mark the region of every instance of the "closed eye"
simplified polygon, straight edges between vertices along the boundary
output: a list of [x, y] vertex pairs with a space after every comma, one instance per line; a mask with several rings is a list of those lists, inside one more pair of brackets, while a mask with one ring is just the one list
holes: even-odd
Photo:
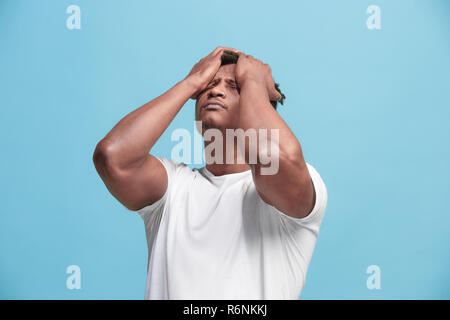
[[[232, 80], [226, 80], [226, 82], [232, 89], [236, 89], [239, 93], [240, 92], [240, 88], [236, 85], [236, 82]], [[204, 90], [207, 90], [216, 85], [221, 81], [218, 79], [214, 79], [216, 80], [212, 80]]]

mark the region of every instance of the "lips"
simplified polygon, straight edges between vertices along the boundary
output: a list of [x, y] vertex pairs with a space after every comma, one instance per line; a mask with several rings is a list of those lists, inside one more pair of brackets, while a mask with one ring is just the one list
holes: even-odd
[[211, 101], [207, 101], [202, 107], [202, 109], [205, 109], [207, 106], [212, 105], [220, 106], [222, 108], [226, 109], [226, 108], [223, 104], [219, 102], [214, 100], [209, 100]]

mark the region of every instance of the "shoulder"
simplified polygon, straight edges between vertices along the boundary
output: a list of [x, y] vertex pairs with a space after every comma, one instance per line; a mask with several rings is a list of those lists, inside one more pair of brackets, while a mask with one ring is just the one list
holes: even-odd
[[161, 162], [165, 168], [169, 176], [173, 176], [180, 173], [185, 174], [194, 174], [194, 170], [189, 167], [186, 163], [170, 159], [166, 157], [157, 157], [157, 159], [161, 161]]
[[275, 207], [267, 203], [258, 195], [258, 200], [263, 209], [267, 210], [271, 215], [274, 214], [279, 217], [284, 221], [292, 223], [295, 225], [304, 226], [309, 226], [315, 229], [319, 227], [323, 218], [327, 204], [328, 200], [328, 196], [326, 187], [324, 182], [322, 178], [316, 169], [310, 164], [306, 163], [314, 187], [315, 193], [315, 202], [313, 208], [310, 213], [306, 216], [302, 218], [295, 218], [288, 215], [284, 213]]

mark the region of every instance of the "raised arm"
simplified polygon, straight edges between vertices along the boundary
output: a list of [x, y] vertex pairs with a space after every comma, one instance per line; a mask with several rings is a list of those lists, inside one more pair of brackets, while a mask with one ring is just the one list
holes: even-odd
[[[276, 100], [279, 94], [276, 90], [269, 65], [265, 64], [249, 55], [240, 53], [237, 65], [235, 70], [237, 82], [241, 89], [240, 94], [240, 127], [245, 131], [250, 128], [257, 129], [268, 129], [268, 147], [270, 151], [270, 133], [271, 129], [278, 129], [279, 135], [278, 146], [279, 162], [278, 173], [270, 175], [261, 174], [261, 167], [268, 167], [260, 161], [260, 150], [248, 150], [247, 144], [244, 151], [247, 156], [251, 152], [257, 152], [257, 164], [250, 164], [256, 189], [263, 200], [284, 213], [295, 218], [304, 218], [312, 211], [315, 200], [315, 193], [311, 178], [298, 140], [270, 103], [270, 100]], [[261, 151], [265, 153], [266, 149]]]
[[168, 178], [164, 168], [160, 161], [148, 153], [189, 98], [194, 99], [199, 91], [203, 89], [214, 76], [220, 66], [222, 53], [225, 47], [217, 47], [215, 50], [196, 64], [186, 78], [179, 82], [166, 92], [125, 116], [113, 128], [97, 145], [93, 155], [93, 160], [97, 171], [111, 194], [130, 210], [137, 210], [153, 203], [163, 196], [167, 188]]

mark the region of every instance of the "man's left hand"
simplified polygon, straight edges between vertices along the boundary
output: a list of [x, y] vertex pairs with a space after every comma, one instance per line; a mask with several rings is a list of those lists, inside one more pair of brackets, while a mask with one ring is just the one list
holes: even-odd
[[245, 82], [250, 81], [255, 81], [264, 84], [267, 90], [267, 92], [271, 101], [279, 100], [281, 98], [281, 94], [276, 90], [270, 66], [257, 59], [250, 55], [247, 55], [239, 51], [239, 56], [235, 71], [236, 80], [239, 87], [243, 86]]

